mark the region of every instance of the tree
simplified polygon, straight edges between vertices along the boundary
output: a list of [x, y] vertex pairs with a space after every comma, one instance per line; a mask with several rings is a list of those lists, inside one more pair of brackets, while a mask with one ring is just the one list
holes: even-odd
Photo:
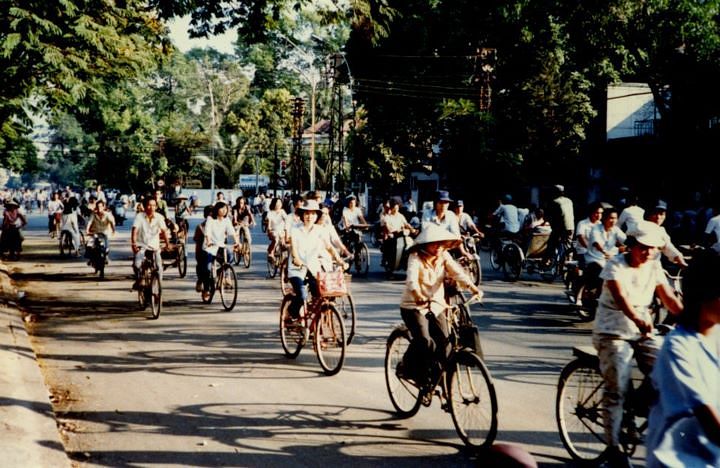
[[31, 115], [72, 109], [84, 99], [101, 91], [100, 83], [116, 81], [134, 75], [152, 66], [157, 56], [163, 52], [164, 28], [142, 1], [130, 0], [123, 2], [96, 2], [88, 3], [75, 0], [48, 2], [34, 0], [0, 1], [0, 73], [4, 84], [0, 92], [0, 159], [0, 163], [5, 164], [10, 150], [28, 133], [32, 124]]

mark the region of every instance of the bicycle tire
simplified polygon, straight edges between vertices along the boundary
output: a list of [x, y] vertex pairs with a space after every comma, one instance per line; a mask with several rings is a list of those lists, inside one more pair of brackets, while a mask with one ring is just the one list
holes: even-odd
[[568, 262], [574, 261], [576, 256], [576, 252], [574, 247], [570, 247], [564, 251], [562, 256], [558, 264], [558, 274], [563, 282], [567, 288], [569, 281], [569, 270], [567, 266]]
[[277, 275], [279, 268], [279, 264], [281, 263], [281, 259], [278, 258], [279, 253], [279, 249], [276, 247], [274, 251], [274, 256], [273, 260], [268, 257], [267, 261], [267, 265], [268, 277], [272, 279]]
[[178, 253], [177, 251], [178, 259], [177, 258], [178, 265], [178, 272], [180, 278], [184, 278], [187, 273], [187, 255], [184, 244], [180, 244], [178, 247]]
[[391, 333], [387, 341], [386, 353], [384, 366], [385, 372], [386, 387], [392, 404], [396, 411], [398, 417], [403, 418], [408, 418], [414, 416], [419, 410], [422, 400], [420, 388], [411, 381], [403, 376], [401, 366], [405, 354], [410, 344], [411, 339], [410, 334], [406, 327], [402, 326], [394, 329]]
[[473, 282], [476, 286], [480, 286], [482, 279], [482, 271], [481, 264], [479, 258], [473, 258], [470, 262], [468, 266], [468, 272]]
[[297, 357], [305, 344], [305, 336], [303, 322], [301, 319], [294, 319], [290, 318], [289, 307], [291, 301], [294, 296], [290, 294], [286, 294], [283, 298], [280, 308], [280, 319], [279, 324], [281, 344], [286, 357], [293, 359]]
[[369, 250], [364, 242], [360, 242], [357, 252], [355, 260], [355, 266], [357, 274], [361, 276], [368, 276], [370, 259], [369, 254]]
[[517, 281], [520, 276], [522, 268], [522, 253], [519, 246], [513, 243], [505, 245], [502, 252], [503, 264], [503, 269], [506, 279], [513, 281]]
[[62, 256], [69, 255], [72, 251], [72, 242], [70, 234], [66, 231], [62, 231], [60, 235], [59, 247], [60, 255]]
[[229, 263], [225, 263], [219, 270], [217, 284], [221, 303], [225, 311], [229, 311], [233, 309], [236, 303], [238, 291], [237, 284], [237, 279], [234, 268]]
[[345, 329], [342, 317], [334, 305], [328, 303], [324, 305], [319, 314], [315, 315], [315, 321], [314, 344], [317, 357], [321, 367], [326, 375], [331, 376], [337, 374], [342, 368], [346, 354], [346, 340]]
[[151, 310], [151, 314], [150, 319], [158, 319], [161, 313], [162, 309], [162, 285], [160, 280], [159, 273], [156, 271], [152, 273], [149, 285], [149, 291]]
[[246, 238], [242, 244], [242, 256], [243, 262], [245, 269], [250, 268], [251, 264], [252, 255], [250, 242]]
[[345, 322], [345, 328], [347, 335], [346, 345], [350, 345], [355, 335], [356, 327], [356, 312], [352, 295], [348, 293], [347, 295], [338, 297], [335, 302], [335, 307], [337, 308]]
[[475, 449], [489, 447], [494, 441], [497, 434], [498, 422], [498, 410], [497, 399], [491, 375], [481, 358], [473, 352], [466, 350], [456, 353], [449, 363], [449, 373], [447, 377], [448, 393], [448, 404], [456, 431], [467, 447]]
[[577, 306], [576, 311], [581, 322], [590, 322], [594, 320], [596, 314], [597, 306], [597, 299], [589, 296], [585, 293], [586, 289], [586, 285], [582, 285], [577, 292], [577, 297], [581, 298], [581, 305]]
[[556, 405], [556, 420], [563, 445], [574, 460], [585, 462], [598, 462], [605, 449], [602, 407], [603, 379], [596, 365], [582, 359], [575, 359], [564, 367], [559, 378]]
[[502, 245], [494, 247], [490, 249], [490, 263], [493, 270], [498, 271], [502, 268], [503, 264], [502, 257]]

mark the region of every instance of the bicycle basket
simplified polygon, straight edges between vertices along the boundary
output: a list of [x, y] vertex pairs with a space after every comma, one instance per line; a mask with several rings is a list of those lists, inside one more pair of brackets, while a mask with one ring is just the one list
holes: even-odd
[[320, 296], [327, 297], [335, 297], [347, 295], [347, 285], [346, 285], [344, 272], [340, 270], [334, 270], [332, 271], [318, 271], [316, 280], [317, 279]]

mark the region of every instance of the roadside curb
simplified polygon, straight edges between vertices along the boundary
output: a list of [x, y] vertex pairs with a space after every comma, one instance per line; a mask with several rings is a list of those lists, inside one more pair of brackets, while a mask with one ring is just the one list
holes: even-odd
[[65, 452], [58, 430], [55, 415], [23, 320], [23, 314], [16, 303], [24, 295], [13, 286], [7, 266], [0, 261], [0, 353], [0, 366], [3, 370], [0, 374], [0, 451], [3, 455], [1, 465], [11, 467], [35, 466], [40, 467], [70, 467], [71, 463]]

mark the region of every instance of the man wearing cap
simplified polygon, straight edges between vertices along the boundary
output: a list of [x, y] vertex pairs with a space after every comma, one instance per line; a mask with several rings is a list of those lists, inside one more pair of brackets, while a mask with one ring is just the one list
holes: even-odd
[[682, 303], [674, 294], [658, 262], [652, 261], [658, 249], [665, 244], [658, 225], [645, 221], [639, 221], [629, 233], [626, 243], [629, 251], [609, 259], [599, 276], [604, 280], [593, 330], [593, 344], [597, 350], [604, 383], [603, 397], [605, 440], [608, 446], [606, 457], [611, 466], [630, 466], [627, 456], [621, 450], [619, 440], [623, 409], [623, 401], [628, 387], [632, 367], [631, 362], [634, 356], [641, 371], [646, 374], [652, 369], [660, 344], [651, 334], [653, 327], [650, 306], [656, 293], [670, 313], [677, 314], [682, 310]]
[[470, 235], [477, 234], [481, 239], [485, 235], [479, 230], [469, 214], [464, 211], [464, 200], [458, 200], [454, 207], [454, 212], [458, 218], [458, 222], [461, 234], [466, 235]]
[[[688, 266], [681, 252], [673, 244], [669, 235], [666, 230], [662, 225], [666, 219], [667, 207], [667, 203], [662, 200], [658, 200], [653, 209], [648, 211], [647, 220], [655, 224], [659, 227], [664, 243], [660, 250], [660, 251], [667, 259], [683, 268]], [[658, 254], [658, 260], [661, 258]]]
[[447, 191], [439, 190], [436, 195], [433, 209], [423, 214], [422, 222], [435, 224], [442, 227], [451, 233], [457, 236], [460, 236], [460, 229], [458, 219], [454, 212], [449, 210], [449, 204], [453, 201], [450, 197]]
[[517, 207], [512, 202], [512, 196], [509, 194], [505, 194], [502, 198], [498, 200], [498, 208], [492, 213], [497, 222], [500, 234], [505, 236], [515, 234], [520, 230], [518, 211]]

